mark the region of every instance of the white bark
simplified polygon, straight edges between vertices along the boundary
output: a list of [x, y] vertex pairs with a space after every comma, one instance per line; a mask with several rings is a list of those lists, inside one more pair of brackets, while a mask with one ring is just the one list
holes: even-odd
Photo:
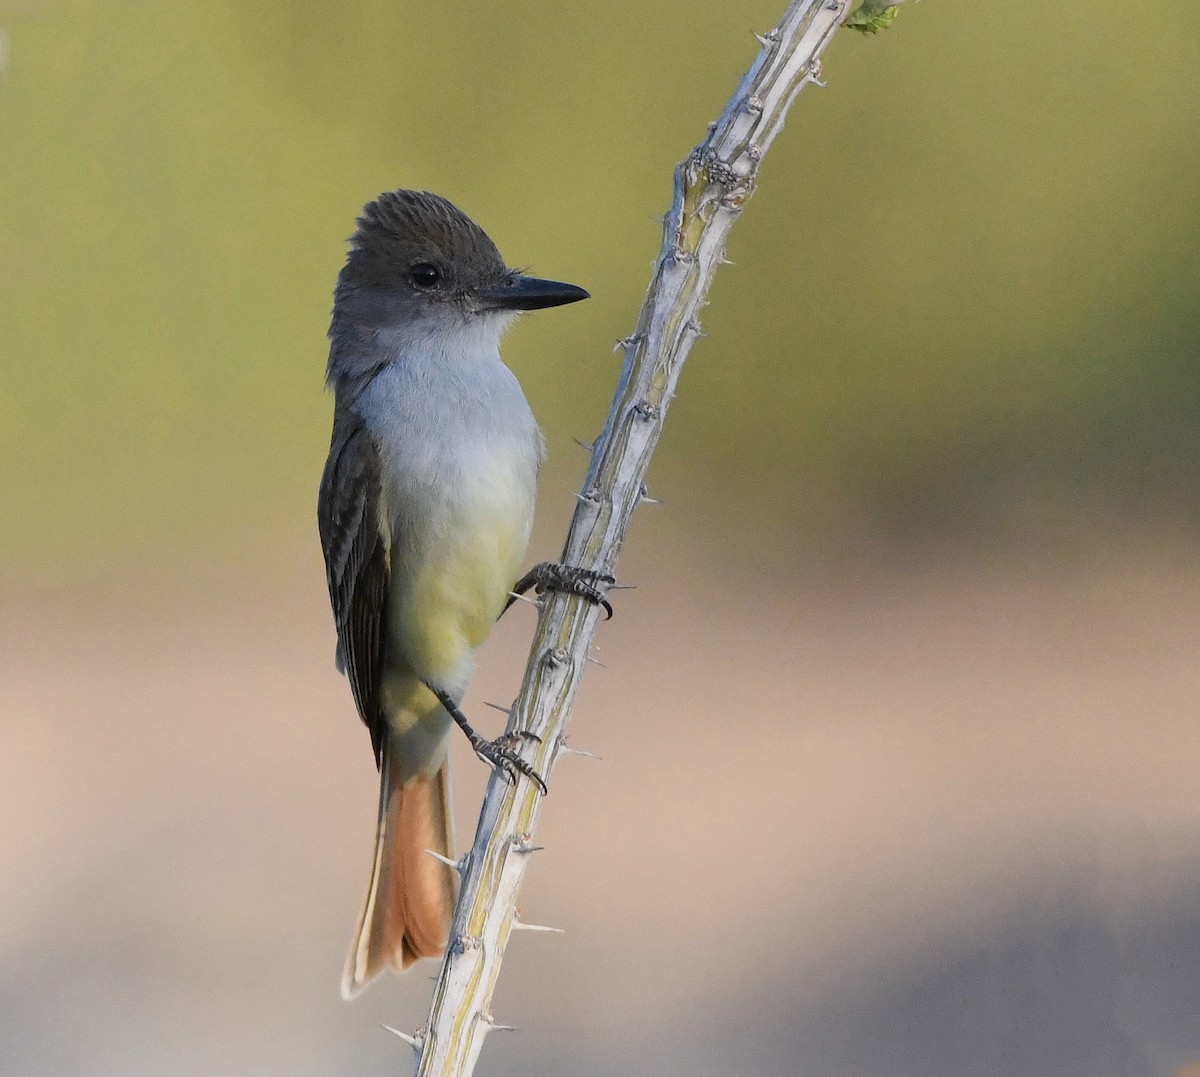
[[[630, 518], [645, 494], [644, 477], [683, 363], [700, 330], [697, 317], [724, 252], [727, 233], [752, 194], [760, 162], [782, 126], [789, 106], [805, 83], [818, 81], [820, 57], [847, 11], [849, 0], [793, 0], [778, 26], [760, 39], [761, 51], [708, 136], [676, 170], [674, 200], [665, 222], [663, 245], [635, 333], [624, 342], [624, 364], [605, 428], [596, 445], [561, 559], [565, 563], [612, 574]], [[462, 884], [449, 947], [437, 982], [426, 1028], [408, 1039], [418, 1054], [419, 1076], [458, 1077], [472, 1072], [487, 1033], [498, 1028], [489, 1008], [510, 932], [519, 927], [514, 914], [515, 900], [530, 856], [542, 799], [535, 784], [524, 779], [514, 786], [495, 773], [487, 789], [473, 848], [460, 864]], [[549, 777], [560, 754], [570, 751], [563, 740], [571, 708], [601, 611], [583, 598], [553, 593], [544, 597], [521, 692], [510, 716], [509, 728], [530, 731], [542, 739], [523, 751], [538, 772]]]

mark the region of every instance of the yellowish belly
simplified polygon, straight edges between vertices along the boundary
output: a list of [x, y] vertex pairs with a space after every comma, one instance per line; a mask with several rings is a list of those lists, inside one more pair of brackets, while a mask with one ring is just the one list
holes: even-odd
[[408, 560], [394, 548], [388, 654], [392, 668], [407, 667], [421, 679], [457, 695], [463, 691], [472, 671], [474, 651], [483, 643], [502, 610], [518, 575], [527, 547], [533, 507], [532, 477], [524, 482], [520, 473], [499, 465], [467, 489], [460, 488], [437, 531], [408, 552]]
[[502, 610], [519, 571], [528, 538], [528, 525], [518, 521], [494, 519], [476, 533], [459, 535], [432, 553], [417, 575], [398, 626], [405, 650], [415, 669], [442, 685], [454, 688], [464, 666], [468, 677], [472, 654], [484, 641]]

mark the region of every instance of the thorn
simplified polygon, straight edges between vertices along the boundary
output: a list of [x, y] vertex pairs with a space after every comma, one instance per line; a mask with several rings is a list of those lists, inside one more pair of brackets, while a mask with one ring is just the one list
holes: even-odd
[[534, 599], [529, 598], [526, 595], [511, 591], [508, 592], [509, 596], [516, 600], [524, 602], [533, 606], [536, 608], [540, 608], [540, 604]]
[[381, 1024], [380, 1027], [398, 1037], [408, 1044], [415, 1052], [420, 1053], [423, 1046], [423, 1037], [411, 1035], [385, 1024]]
[[594, 450], [595, 442], [586, 442], [578, 438], [571, 439], [580, 447], [589, 453]]
[[545, 846], [536, 845], [532, 844], [527, 837], [514, 838], [512, 841], [512, 847], [515, 852], [525, 855], [544, 850]]
[[603, 757], [596, 753], [573, 747], [568, 744], [565, 739], [560, 738], [558, 750], [560, 754], [573, 755], [598, 760], [602, 760]]
[[821, 80], [822, 68], [820, 57], [812, 61], [807, 77], [808, 81], [820, 88], [827, 88], [828, 83]]
[[643, 483], [640, 488], [639, 495], [639, 501], [648, 504], [663, 504], [664, 501], [650, 497], [646, 485]]
[[507, 715], [511, 715], [513, 707], [507, 707], [491, 702], [485, 702], [484, 705]]
[[517, 1026], [497, 1024], [489, 1013], [484, 1013], [479, 1015], [481, 1022], [489, 1033], [494, 1031], [511, 1032], [520, 1031]]
[[605, 663], [594, 657], [590, 653], [586, 657], [586, 662], [597, 666], [601, 668], [607, 668]]
[[463, 859], [454, 860], [430, 849], [425, 849], [426, 854], [438, 861], [450, 867], [462, 876], [465, 865]]
[[563, 929], [547, 926], [527, 923], [514, 919], [512, 923], [512, 930], [521, 930], [537, 932], [565, 934]]
[[638, 585], [634, 584], [611, 584], [608, 589], [609, 591], [616, 590], [633, 590], [638, 589]]

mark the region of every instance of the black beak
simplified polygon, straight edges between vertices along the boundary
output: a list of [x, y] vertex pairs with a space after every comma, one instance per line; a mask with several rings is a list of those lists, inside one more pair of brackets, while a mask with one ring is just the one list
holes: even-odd
[[573, 303], [590, 297], [587, 291], [571, 284], [534, 278], [515, 274], [504, 287], [482, 290], [477, 293], [479, 298], [496, 308], [512, 310], [533, 310]]

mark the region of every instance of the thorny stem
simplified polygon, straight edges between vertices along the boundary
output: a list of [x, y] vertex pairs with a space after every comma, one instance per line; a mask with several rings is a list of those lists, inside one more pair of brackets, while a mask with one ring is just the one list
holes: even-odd
[[[700, 330], [697, 318], [717, 268], [722, 263], [726, 236], [752, 194], [760, 164], [801, 87], [819, 80], [819, 59], [845, 15], [851, 0], [792, 0], [777, 27], [760, 38], [760, 53], [707, 137], [676, 170], [673, 205], [664, 222], [664, 242], [635, 333], [623, 342], [624, 364], [603, 433], [597, 441], [564, 548], [563, 563], [612, 574], [631, 515], [645, 496], [644, 479], [683, 363]], [[418, 1077], [464, 1077], [472, 1072], [487, 1033], [499, 1028], [489, 1011], [508, 937], [515, 926], [515, 900], [529, 857], [537, 849], [532, 840], [541, 805], [540, 789], [528, 779], [512, 784], [495, 772], [488, 785], [472, 850], [460, 864], [462, 883], [449, 946], [437, 981], [427, 1025], [411, 1042], [418, 1055]], [[508, 729], [533, 732], [541, 741], [526, 756], [538, 773], [549, 776], [564, 746], [563, 736], [599, 617], [599, 607], [578, 595], [551, 593], [544, 597], [521, 692], [510, 714]]]

